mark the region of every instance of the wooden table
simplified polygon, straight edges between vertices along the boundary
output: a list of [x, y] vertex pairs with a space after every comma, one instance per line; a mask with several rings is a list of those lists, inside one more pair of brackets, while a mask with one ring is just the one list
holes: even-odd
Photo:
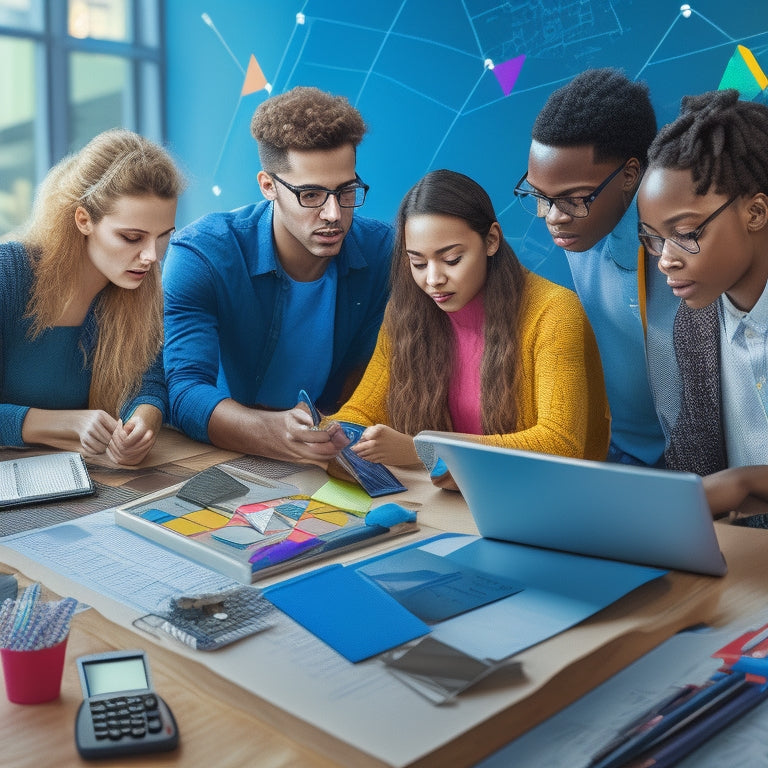
[[[354, 744], [341, 742], [318, 727], [227, 681], [197, 661], [181, 664], [178, 654], [91, 610], [78, 614], [73, 621], [60, 700], [43, 705], [27, 706], [11, 704], [0, 694], [0, 765], [9, 768], [33, 767], [48, 762], [57, 766], [99, 765], [81, 761], [75, 749], [73, 733], [76, 711], [82, 699], [74, 660], [77, 656], [109, 650], [141, 647], [147, 649], [157, 689], [171, 706], [180, 726], [180, 749], [170, 754], [102, 763], [111, 766], [135, 765], [234, 768], [257, 766], [280, 767], [369, 766], [380, 768], [389, 764], [360, 751]], [[525, 676], [509, 680], [493, 678], [465, 695], [476, 700], [493, 699], [495, 709], [481, 724], [465, 732], [442, 733], [440, 746], [413, 762], [411, 766], [469, 766], [568, 704], [682, 628], [703, 621], [720, 626], [763, 609], [768, 595], [768, 532], [718, 525], [718, 535], [729, 565], [729, 574], [719, 579], [678, 572], [651, 582], [578, 626], [518, 655]], [[476, 530], [460, 496], [434, 489], [420, 470], [397, 471], [409, 489], [416, 489], [421, 523], [438, 529], [472, 533]], [[177, 462], [197, 471], [234, 455], [185, 443]], [[35, 573], [32, 565], [20, 571]], [[0, 547], [0, 563], [6, 561]], [[54, 580], [45, 587], [56, 589]]]

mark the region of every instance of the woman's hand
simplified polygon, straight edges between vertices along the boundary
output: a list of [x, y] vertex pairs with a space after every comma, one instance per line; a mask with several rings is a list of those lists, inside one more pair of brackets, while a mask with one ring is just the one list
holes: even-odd
[[118, 419], [105, 451], [108, 458], [116, 464], [128, 466], [134, 466], [141, 463], [154, 445], [158, 433], [162, 424], [162, 413], [153, 406], [144, 404], [137, 407], [129, 419], [124, 423]]
[[450, 473], [446, 471], [442, 474], [438, 475], [431, 475], [431, 481], [435, 486], [444, 490], [454, 491], [458, 492], [459, 488]]
[[25, 443], [46, 445], [54, 448], [80, 452], [83, 456], [88, 457], [104, 454], [111, 440], [118, 423], [112, 416], [102, 410], [49, 410], [29, 408], [22, 427], [22, 438]]
[[716, 517], [732, 511], [745, 511], [745, 506], [752, 500], [768, 501], [768, 466], [764, 465], [749, 466], [729, 468], [704, 477], [703, 484], [712, 515]]
[[373, 426], [366, 428], [357, 442], [351, 449], [358, 455], [369, 461], [395, 466], [400, 466], [421, 463], [415, 449], [413, 438], [384, 425], [378, 424]]

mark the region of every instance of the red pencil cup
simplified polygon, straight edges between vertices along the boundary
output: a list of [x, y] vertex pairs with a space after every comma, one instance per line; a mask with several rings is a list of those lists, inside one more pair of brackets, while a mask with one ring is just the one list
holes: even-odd
[[36, 650], [12, 650], [4, 648], [0, 649], [6, 692], [10, 702], [21, 704], [38, 704], [59, 698], [67, 641], [66, 636], [64, 640], [53, 646]]

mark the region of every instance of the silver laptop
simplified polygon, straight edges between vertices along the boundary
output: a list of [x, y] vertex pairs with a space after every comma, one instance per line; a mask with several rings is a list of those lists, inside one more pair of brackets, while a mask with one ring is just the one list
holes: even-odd
[[430, 469], [440, 457], [461, 490], [482, 537], [659, 567], [720, 576], [727, 571], [699, 475], [486, 446], [454, 435], [425, 431], [415, 437], [418, 454]]

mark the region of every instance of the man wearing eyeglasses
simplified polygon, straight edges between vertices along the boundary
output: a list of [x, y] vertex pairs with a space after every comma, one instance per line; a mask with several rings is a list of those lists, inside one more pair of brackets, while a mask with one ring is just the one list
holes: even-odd
[[[619, 70], [610, 68], [587, 70], [551, 94], [534, 123], [527, 170], [514, 190], [524, 209], [543, 219], [555, 244], [564, 249], [576, 290], [592, 325], [600, 351], [612, 419], [612, 435], [608, 459], [616, 462], [654, 466], [663, 465], [664, 437], [653, 402], [647, 373], [643, 329], [638, 298], [638, 251], [636, 193], [646, 166], [647, 150], [656, 133], [656, 118], [645, 84], [630, 82]], [[673, 300], [655, 269], [647, 287], [669, 304], [673, 315]]]
[[335, 412], [355, 386], [373, 350], [385, 307], [393, 234], [390, 226], [353, 213], [364, 202], [369, 188], [356, 172], [356, 150], [367, 129], [359, 112], [345, 99], [310, 87], [299, 87], [269, 98], [255, 110], [250, 129], [258, 144], [261, 167], [256, 179], [265, 200], [230, 212], [208, 214], [174, 235], [162, 268], [165, 299], [165, 363], [173, 424], [197, 440], [231, 450], [286, 460], [325, 463], [339, 451], [325, 431], [312, 430], [313, 420], [304, 407], [296, 407], [300, 390], [305, 390], [323, 412]]

